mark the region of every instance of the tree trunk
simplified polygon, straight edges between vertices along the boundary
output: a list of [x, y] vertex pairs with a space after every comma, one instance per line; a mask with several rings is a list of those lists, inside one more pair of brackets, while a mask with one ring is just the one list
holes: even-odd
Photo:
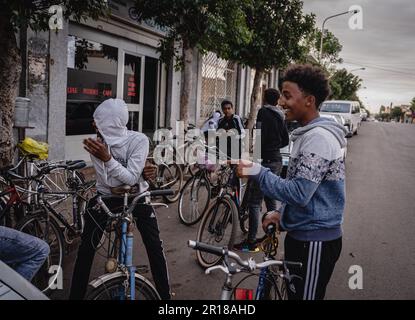
[[2, 48], [0, 56], [0, 116], [1, 120], [0, 125], [0, 168], [12, 164], [14, 142], [13, 141], [13, 122], [15, 105], [15, 101], [17, 93], [18, 84], [21, 68], [21, 58], [17, 46], [15, 34], [9, 18], [7, 16], [0, 19], [0, 48]]
[[260, 92], [261, 86], [261, 82], [263, 75], [263, 71], [259, 69], [256, 69], [255, 72], [254, 81], [251, 96], [251, 101], [250, 110], [248, 118], [248, 124], [247, 124], [249, 135], [250, 135], [249, 150], [252, 150], [253, 139], [252, 138], [253, 129], [255, 125], [258, 108], [258, 104], [259, 106], [261, 102]]
[[184, 126], [185, 130], [187, 130], [189, 114], [189, 101], [192, 88], [193, 75], [192, 71], [193, 49], [185, 45], [183, 47], [183, 58], [184, 60], [183, 79], [180, 102], [180, 120], [184, 122]]

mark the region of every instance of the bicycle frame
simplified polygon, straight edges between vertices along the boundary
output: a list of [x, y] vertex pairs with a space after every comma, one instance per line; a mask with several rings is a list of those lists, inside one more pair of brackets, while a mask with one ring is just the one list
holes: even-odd
[[4, 197], [7, 201], [5, 202], [5, 206], [3, 209], [0, 213], [0, 220], [1, 220], [11, 207], [17, 203], [21, 203], [22, 201], [20, 196], [15, 187], [16, 186], [10, 186], [4, 191], [0, 193], [0, 198]]

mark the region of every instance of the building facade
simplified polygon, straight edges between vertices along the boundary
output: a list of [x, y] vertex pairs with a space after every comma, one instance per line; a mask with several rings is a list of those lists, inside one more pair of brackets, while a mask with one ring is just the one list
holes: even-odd
[[[129, 129], [143, 132], [151, 136], [155, 129], [162, 127], [170, 127], [174, 128], [179, 117], [179, 111], [182, 74], [162, 63], [157, 48], [166, 31], [149, 22], [139, 23], [131, 1], [109, 1], [112, 13], [109, 18], [79, 23], [72, 21], [65, 22], [62, 30], [37, 33], [29, 31], [21, 36], [20, 43], [23, 54], [23, 72], [19, 95], [28, 97], [31, 101], [30, 124], [33, 129], [27, 129], [26, 135], [50, 143], [49, 159], [82, 159], [89, 160], [89, 156], [83, 148], [82, 142], [85, 138], [94, 136], [92, 125], [92, 115], [96, 107], [104, 100], [110, 98], [121, 98], [128, 104], [130, 117], [128, 125]], [[193, 62], [193, 71], [196, 80], [190, 97], [189, 122], [199, 126], [215, 109], [220, 108], [221, 101], [225, 99], [233, 101], [236, 108], [236, 112], [243, 117], [249, 113], [250, 95], [252, 88], [254, 70], [240, 66], [235, 63], [218, 58], [213, 52], [203, 56], [195, 50]], [[277, 87], [278, 77], [276, 69], [265, 75], [260, 88]]]

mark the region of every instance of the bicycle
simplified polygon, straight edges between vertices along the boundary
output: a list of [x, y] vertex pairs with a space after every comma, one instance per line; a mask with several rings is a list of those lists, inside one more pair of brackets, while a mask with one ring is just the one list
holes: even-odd
[[207, 209], [212, 198], [217, 197], [219, 186], [218, 182], [223, 171], [223, 167], [220, 167], [217, 174], [218, 176], [216, 183], [213, 182], [211, 176], [216, 169], [216, 165], [206, 164], [202, 164], [198, 166], [200, 170], [196, 172], [195, 175], [186, 182], [180, 193], [178, 208], [178, 213], [180, 222], [187, 226], [193, 225], [199, 222], [202, 218]]
[[[150, 281], [137, 272], [137, 267], [133, 265], [133, 245], [134, 237], [133, 233], [135, 224], [133, 216], [133, 211], [140, 200], [145, 199], [144, 203], [152, 206], [161, 205], [168, 207], [163, 203], [158, 204], [150, 202], [150, 197], [165, 196], [173, 193], [173, 190], [161, 190], [147, 191], [140, 194], [128, 194], [132, 187], [126, 186], [122, 186], [111, 190], [115, 194], [123, 194], [119, 195], [97, 196], [97, 208], [99, 208], [113, 220], [110, 224], [115, 224], [115, 239], [109, 241], [108, 254], [106, 268], [107, 273], [90, 282], [91, 289], [87, 296], [87, 300], [134, 300], [137, 298], [145, 300], [160, 300], [160, 296]], [[114, 213], [107, 207], [103, 200], [107, 198], [115, 198], [113, 197], [124, 199], [122, 212]], [[130, 198], [133, 198], [130, 205], [128, 203]]]
[[[236, 234], [237, 223], [243, 233], [248, 233], [248, 204], [250, 183], [248, 181], [243, 197], [242, 194], [242, 188], [240, 179], [236, 175], [236, 166], [232, 165], [227, 169], [231, 172], [223, 177], [228, 177], [226, 183], [221, 182], [219, 194], [216, 199], [207, 210], [206, 214], [204, 214], [199, 227], [197, 235], [197, 241], [202, 242], [226, 245], [232, 248]], [[207, 268], [216, 264], [220, 261], [220, 257], [216, 256], [210, 256], [198, 250], [196, 255], [198, 263], [203, 267]]]
[[[50, 253], [45, 263], [41, 268], [32, 281], [38, 288], [44, 292], [48, 292], [50, 288], [50, 277], [49, 270], [51, 266], [56, 266], [58, 270], [55, 275], [55, 279], [61, 274], [61, 270], [65, 248], [65, 244], [71, 244], [76, 237], [79, 237], [83, 230], [84, 224], [83, 216], [85, 212], [87, 199], [83, 195], [94, 185], [94, 181], [82, 184], [78, 184], [77, 180], [73, 180], [73, 185], [70, 186], [71, 190], [64, 192], [50, 191], [43, 185], [43, 178], [58, 166], [48, 166], [41, 169], [37, 175], [32, 177], [22, 177], [10, 171], [8, 173], [11, 179], [35, 181], [37, 184], [36, 192], [33, 193], [35, 201], [29, 205], [27, 215], [17, 223], [16, 229], [44, 240], [50, 245]], [[62, 213], [56, 211], [52, 204], [48, 201], [47, 196], [53, 194], [71, 196], [72, 198], [72, 223], [68, 221]], [[57, 165], [60, 167], [65, 166], [67, 170], [74, 171], [87, 165], [83, 162], [79, 162], [71, 165]]]
[[[218, 256], [223, 260], [223, 264], [219, 266], [213, 266], [206, 269], [205, 273], [208, 274], [216, 270], [220, 270], [224, 272], [226, 276], [222, 289], [220, 299], [223, 300], [253, 300], [254, 297], [253, 292], [238, 288], [239, 284], [247, 278], [253, 275], [255, 270], [260, 269], [259, 282], [255, 297], [256, 300], [271, 299], [270, 290], [266, 291], [264, 286], [273, 287], [276, 292], [278, 298], [283, 297], [274, 279], [282, 278], [286, 286], [290, 287], [293, 276], [290, 275], [288, 267], [302, 268], [302, 263], [281, 260], [267, 259], [263, 262], [258, 263], [251, 257], [244, 261], [237, 253], [228, 250], [227, 246], [223, 247], [213, 246], [208, 244], [189, 240], [188, 246], [198, 251], [206, 252]], [[237, 285], [233, 286], [233, 278], [236, 274], [244, 272], [249, 274], [248, 276], [239, 281]], [[273, 267], [278, 267], [278, 273], [272, 274], [272, 278], [266, 278], [265, 276], [270, 274], [269, 271]], [[230, 261], [230, 259], [234, 260], [236, 263]]]

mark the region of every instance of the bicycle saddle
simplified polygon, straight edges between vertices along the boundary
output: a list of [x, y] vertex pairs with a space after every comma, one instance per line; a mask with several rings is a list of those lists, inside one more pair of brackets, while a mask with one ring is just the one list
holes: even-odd
[[115, 187], [111, 187], [111, 193], [115, 195], [124, 195], [125, 193], [129, 193], [132, 188], [131, 186], [127, 185], [120, 185], [122, 186]]

